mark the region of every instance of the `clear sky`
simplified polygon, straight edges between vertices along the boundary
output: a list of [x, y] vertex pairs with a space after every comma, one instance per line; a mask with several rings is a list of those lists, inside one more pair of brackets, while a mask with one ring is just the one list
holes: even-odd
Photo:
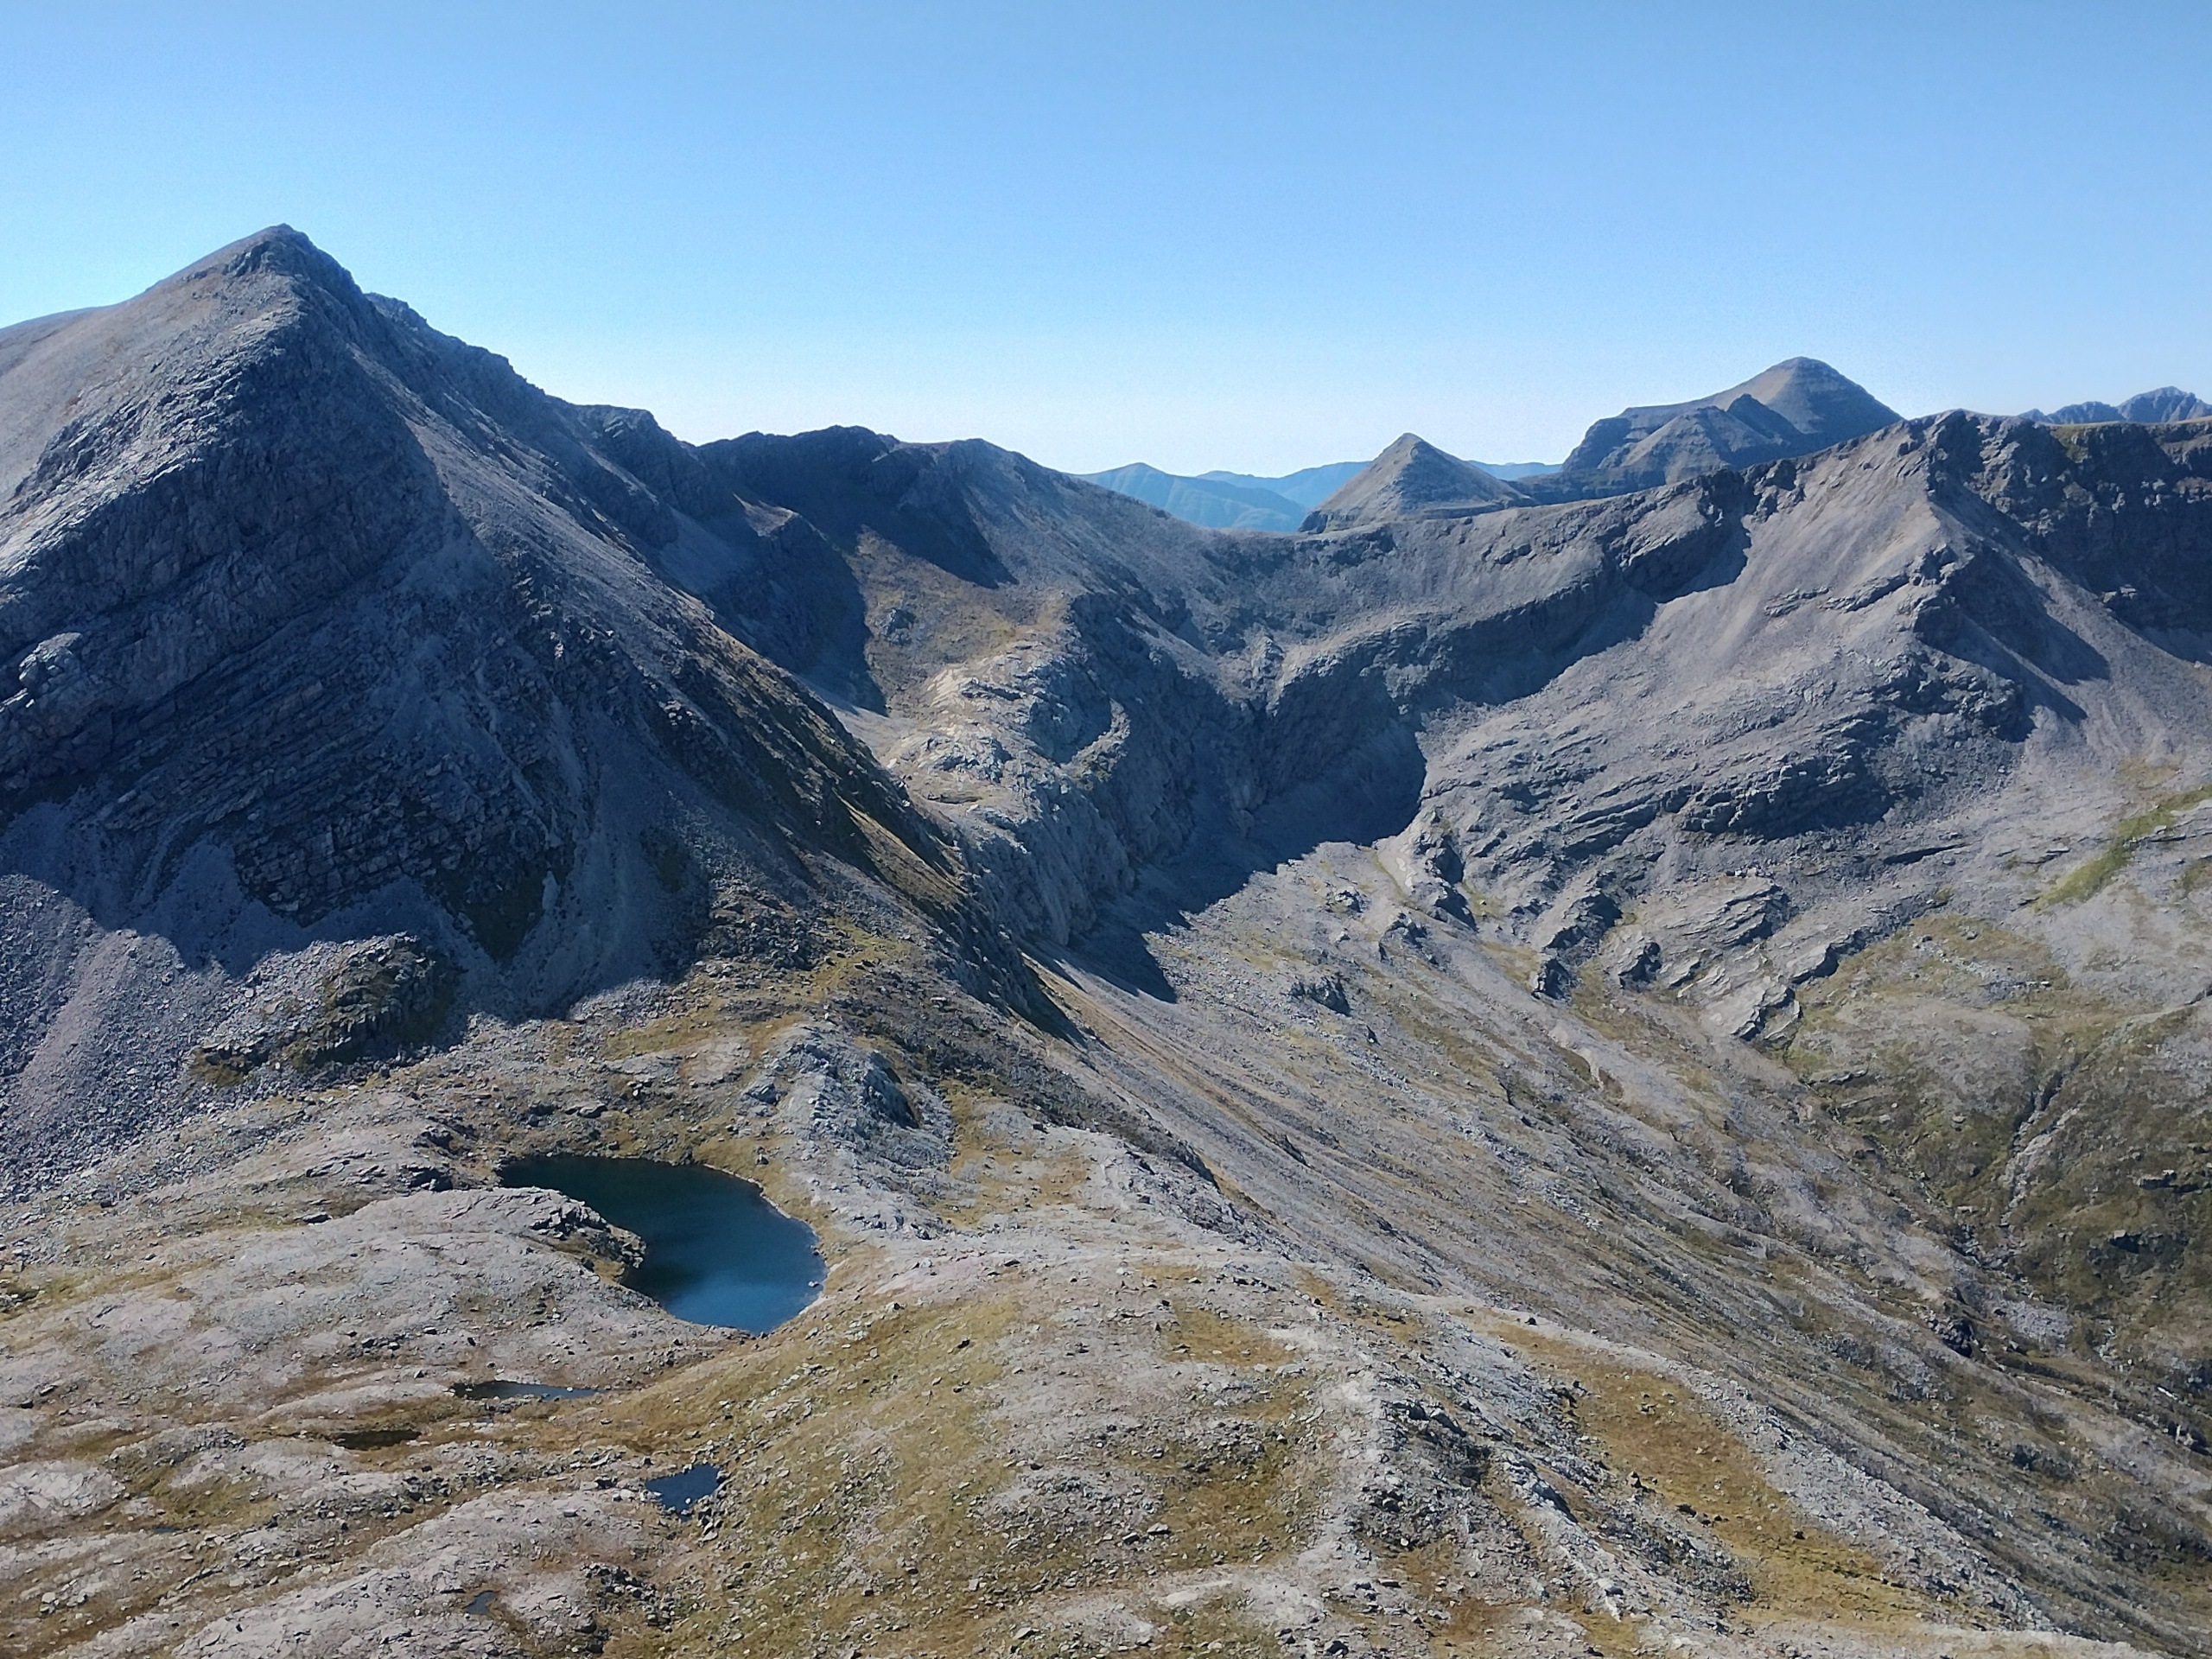
[[1268, 473], [1375, 452], [1405, 429], [1479, 460], [1557, 459], [1598, 415], [1710, 392], [1796, 353], [1825, 358], [1908, 414], [1960, 404], [2001, 412], [2178, 383], [2212, 396], [2211, 4], [2075, 3], [617, 3], [124, 6], [81, 0], [0, 11], [0, 318], [113, 301], [263, 224], [291, 222], [355, 271], [565, 397], [645, 405], [688, 438], [856, 422], [918, 439], [981, 435], [1077, 471], [1129, 461]]

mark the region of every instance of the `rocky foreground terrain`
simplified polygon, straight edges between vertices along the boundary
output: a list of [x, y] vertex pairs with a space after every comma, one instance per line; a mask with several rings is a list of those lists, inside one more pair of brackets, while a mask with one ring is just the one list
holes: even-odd
[[[1412, 445], [1306, 533], [1206, 531], [981, 442], [915, 445], [855, 429], [687, 446], [641, 414], [550, 399], [279, 229], [226, 249], [127, 304], [0, 330], [0, 1652], [35, 1655], [2063, 1655], [2206, 1652], [2212, 1623], [2212, 422], [1885, 421], [1827, 448], [1579, 501], [1422, 493], [1467, 482]], [[822, 1298], [765, 1338], [683, 1324], [621, 1284], [639, 1243], [572, 1199], [499, 1181], [516, 1157], [563, 1151], [701, 1160], [746, 1176], [820, 1232]], [[647, 1482], [707, 1460], [724, 1484], [684, 1515], [650, 1501]], [[498, 1381], [589, 1392], [501, 1398]]]

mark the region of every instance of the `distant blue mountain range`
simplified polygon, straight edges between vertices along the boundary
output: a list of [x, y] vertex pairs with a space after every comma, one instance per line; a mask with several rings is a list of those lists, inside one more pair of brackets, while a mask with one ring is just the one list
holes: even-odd
[[2051, 424], [2078, 424], [2124, 422], [2159, 423], [2194, 420], [2212, 416], [2212, 404], [2172, 385], [2133, 396], [2118, 404], [2093, 401], [2067, 405], [2052, 411], [2031, 410], [2020, 418]]
[[[1205, 527], [1295, 531], [1310, 512], [1369, 464], [1350, 461], [1314, 466], [1274, 478], [1217, 470], [1196, 476], [1176, 475], [1140, 462], [1082, 477]], [[1481, 464], [1484, 471], [1503, 480], [1540, 475], [1556, 469], [1547, 463]]]

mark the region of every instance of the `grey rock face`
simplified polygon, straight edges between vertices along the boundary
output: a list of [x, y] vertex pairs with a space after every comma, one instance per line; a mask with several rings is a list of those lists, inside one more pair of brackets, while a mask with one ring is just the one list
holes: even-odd
[[286, 959], [287, 967], [302, 968], [320, 956], [327, 956], [306, 996], [280, 994], [272, 1003], [233, 1018], [233, 1028], [196, 1047], [189, 1059], [192, 1069], [213, 1082], [239, 1082], [264, 1065], [280, 1058], [300, 1069], [397, 1051], [435, 1037], [452, 1007], [460, 975], [454, 964], [404, 933], [388, 938], [352, 942]]
[[[912, 791], [955, 827], [1010, 918], [1053, 945], [1083, 936], [1136, 891], [1179, 904], [1317, 841], [1385, 838], [1420, 817], [1404, 879], [1426, 907], [1449, 914], [1473, 882], [1507, 906], [1501, 925], [1541, 950], [1536, 921], [1590, 880], [1624, 912], [1649, 888], [1780, 854], [1831, 866], [1820, 885], [1845, 906], [1826, 938], [1857, 935], [1925, 874], [1915, 849], [1972, 837], [1951, 821], [2003, 783], [2082, 743], [2125, 746], [2203, 695], [2153, 638], [2212, 614], [2193, 556], [2202, 446], [2113, 435], [2071, 454], [2037, 426], [1948, 416], [1903, 424], [1824, 453], [1605, 500], [1399, 518], [1300, 538], [1207, 537], [1033, 471], [985, 445], [924, 448], [849, 433], [742, 442], [738, 487], [815, 522], [861, 616], [914, 611], [840, 659], [791, 659], [795, 670], [858, 685], [869, 707], [849, 716]], [[2158, 493], [2103, 540], [2126, 477]], [[838, 452], [847, 481], [820, 475]]]
[[[278, 229], [225, 250], [124, 305], [22, 325], [0, 335], [0, 659], [11, 684], [0, 701], [0, 941], [22, 969], [0, 988], [0, 1111], [11, 1144], [79, 1089], [118, 1101], [123, 1120], [191, 1090], [186, 1052], [239, 1007], [243, 976], [266, 955], [405, 930], [464, 979], [466, 1001], [510, 1012], [546, 1006], [681, 958], [744, 884], [804, 894], [806, 855], [870, 867], [866, 817], [941, 862], [933, 838], [869, 759], [800, 686], [730, 639], [654, 568], [656, 546], [706, 540], [684, 510], [715, 513], [737, 555], [774, 543], [782, 518], [747, 512], [647, 417], [568, 408], [529, 387], [499, 359], [435, 334], [404, 306], [370, 297], [302, 237]], [[101, 966], [125, 938], [162, 960], [157, 975]], [[120, 1020], [140, 1039], [124, 1058], [98, 1035]]]

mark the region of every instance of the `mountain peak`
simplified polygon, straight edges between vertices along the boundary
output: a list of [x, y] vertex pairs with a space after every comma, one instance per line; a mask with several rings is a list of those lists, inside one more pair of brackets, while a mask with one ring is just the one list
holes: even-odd
[[1801, 355], [1779, 361], [1743, 383], [1703, 397], [1672, 404], [1632, 407], [1593, 424], [1564, 465], [1554, 493], [1606, 494], [1652, 486], [1726, 468], [1813, 452], [1897, 422], [1897, 414], [1826, 362]]
[[1404, 433], [1323, 502], [1305, 520], [1307, 530], [1339, 530], [1382, 518], [1419, 514], [1435, 515], [1511, 505], [1526, 499], [1522, 492], [1471, 463], [1452, 455], [1411, 432]]
[[2024, 412], [2020, 418], [2047, 424], [2075, 425], [2123, 422], [2156, 424], [2212, 417], [2212, 404], [2173, 385], [2136, 394], [2116, 405], [2094, 400], [2066, 405], [2050, 412], [2035, 409]]
[[352, 297], [361, 294], [351, 274], [303, 233], [288, 225], [277, 223], [215, 251], [157, 284], [153, 291], [219, 278], [238, 278], [269, 273], [302, 280]]

